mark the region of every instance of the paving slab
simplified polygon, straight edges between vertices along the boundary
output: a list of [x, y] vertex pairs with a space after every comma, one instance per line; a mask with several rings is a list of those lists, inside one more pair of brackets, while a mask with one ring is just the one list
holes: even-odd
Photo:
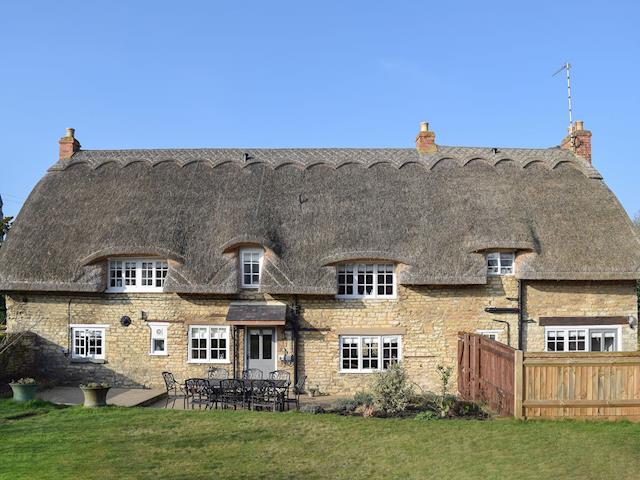
[[[340, 399], [353, 398], [353, 396], [343, 395], [323, 395], [315, 397], [310, 397], [306, 395], [300, 395], [300, 405], [314, 405], [327, 408]], [[146, 406], [153, 408], [166, 408], [180, 410], [184, 409], [184, 403], [182, 395], [175, 397], [171, 396], [168, 400], [164, 397], [146, 404]], [[195, 405], [196, 410], [204, 408]], [[295, 408], [295, 405], [291, 405], [290, 408]], [[191, 409], [190, 405], [186, 408]]]
[[[107, 404], [126, 407], [143, 406], [156, 402], [165, 395], [165, 389], [141, 389], [111, 388], [107, 395]], [[48, 401], [53, 403], [67, 405], [75, 405], [82, 404], [84, 400], [83, 394], [79, 387], [70, 387], [58, 386], [38, 392], [37, 397], [42, 400]]]

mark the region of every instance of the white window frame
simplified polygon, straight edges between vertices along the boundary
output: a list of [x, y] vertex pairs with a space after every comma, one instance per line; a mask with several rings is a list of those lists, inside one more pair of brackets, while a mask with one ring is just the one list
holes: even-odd
[[[397, 299], [397, 285], [396, 264], [389, 262], [384, 262], [376, 263], [366, 262], [364, 263], [341, 263], [336, 265], [336, 283], [338, 290], [341, 284], [339, 281], [340, 275], [345, 275], [349, 274], [353, 276], [351, 284], [345, 283], [345, 286], [352, 286], [352, 294], [346, 293], [346, 287], [344, 294], [337, 293], [336, 298], [341, 299]], [[365, 268], [364, 276], [366, 273], [366, 268], [369, 266], [373, 267], [371, 275], [373, 276], [372, 289], [372, 294], [361, 294], [357, 293], [358, 283], [359, 268]], [[386, 268], [391, 265], [392, 285], [392, 294], [378, 294], [378, 275], [387, 275], [390, 273], [385, 271], [380, 271], [381, 267]], [[386, 282], [382, 285], [388, 285]]]
[[[74, 360], [106, 360], [106, 332], [109, 325], [105, 324], [69, 324], [71, 339], [71, 358]], [[91, 331], [100, 333], [101, 343], [101, 354], [88, 354], [88, 348], [85, 343], [85, 354], [80, 354], [76, 352], [76, 331], [83, 331], [87, 332]]]
[[[163, 292], [165, 280], [168, 273], [168, 263], [166, 259], [152, 258], [137, 258], [117, 257], [108, 259], [107, 268], [107, 284], [106, 293], [113, 293], [144, 292]], [[135, 263], [135, 277], [129, 277], [135, 279], [135, 285], [125, 285], [125, 263]], [[143, 263], [153, 263], [151, 278], [152, 285], [142, 285], [143, 277]], [[112, 275], [112, 271], [119, 271], [122, 282], [122, 286], [111, 286]], [[161, 286], [157, 286], [157, 281], [161, 281]], [[150, 278], [146, 276], [145, 280]]]
[[[500, 336], [503, 332], [503, 330], [497, 329], [478, 329], [480, 330], [476, 330], [476, 333], [480, 335], [485, 336], [491, 339], [496, 341], [500, 341], [499, 338]], [[490, 337], [493, 336], [493, 338]]]
[[[188, 356], [188, 363], [209, 363], [230, 364], [230, 344], [231, 340], [230, 335], [230, 327], [223, 325], [200, 325], [194, 324], [188, 326], [188, 344], [187, 348]], [[195, 328], [203, 328], [207, 330], [206, 337], [206, 344], [205, 348], [206, 354], [206, 358], [193, 358], [192, 353], [192, 330]], [[225, 332], [225, 359], [211, 359], [211, 330], [215, 329]]]
[[[360, 334], [356, 335], [340, 335], [338, 340], [339, 354], [339, 373], [372, 373], [387, 370], [383, 367], [384, 361], [384, 340], [388, 338], [391, 339], [397, 339], [398, 351], [398, 355], [397, 362], [401, 364], [403, 351], [402, 341], [402, 336], [397, 334], [383, 335], [373, 335]], [[343, 368], [343, 339], [358, 339], [357, 355], [358, 367], [355, 369], [347, 368]], [[377, 368], [363, 368], [363, 349], [364, 339], [376, 339], [378, 347], [378, 364]]]
[[[241, 282], [242, 288], [253, 289], [257, 289], [260, 285], [263, 268], [263, 261], [264, 253], [262, 249], [250, 248], [244, 248], [240, 250], [240, 268]], [[254, 284], [253, 279], [248, 283], [245, 282], [245, 262], [246, 264], [245, 257], [247, 256], [251, 256], [258, 255], [258, 282]], [[251, 258], [248, 263], [252, 265], [255, 264]], [[252, 278], [254, 274], [253, 272], [249, 274]]]
[[[591, 331], [606, 330], [615, 331], [616, 338], [615, 343], [615, 351], [622, 351], [622, 325], [610, 325], [566, 326], [544, 326], [544, 351], [554, 353], [564, 353], [587, 352], [591, 352]], [[586, 331], [585, 342], [585, 350], [568, 350], [569, 346], [569, 331]], [[556, 350], [548, 350], [548, 332], [552, 331], [563, 331], [564, 335], [563, 343], [564, 345], [564, 350], [560, 351]]]
[[[488, 252], [486, 256], [487, 274], [490, 276], [507, 276], [514, 275], [515, 269], [515, 252]], [[503, 260], [503, 256], [509, 256], [511, 261], [510, 271], [505, 273], [502, 272], [503, 266], [502, 267]], [[497, 260], [497, 265], [493, 267], [488, 265], [490, 260]], [[492, 271], [492, 268], [497, 268], [497, 271]]]
[[[150, 348], [149, 355], [158, 356], [168, 356], [168, 328], [169, 324], [165, 322], [149, 322], [148, 325], [150, 329]], [[154, 347], [154, 340], [164, 340], [164, 350], [156, 350]]]

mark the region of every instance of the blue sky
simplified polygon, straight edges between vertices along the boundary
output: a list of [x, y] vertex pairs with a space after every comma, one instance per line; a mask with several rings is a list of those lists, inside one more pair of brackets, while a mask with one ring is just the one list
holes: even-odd
[[301, 1], [172, 1], [152, 1], [52, 2], [6, 2], [0, 17], [0, 144], [0, 191], [5, 201], [5, 214], [15, 215], [37, 181], [57, 159], [57, 141], [67, 127], [74, 127], [84, 149], [191, 147], [412, 146], [421, 119], [429, 121], [441, 145], [548, 147], [559, 144], [567, 128], [565, 79], [551, 76], [566, 59], [573, 64], [574, 115], [593, 131], [593, 162], [631, 215], [640, 210], [637, 180], [640, 175], [640, 160], [635, 140], [640, 134], [638, 79], [640, 75], [640, 1], [441, 2]]

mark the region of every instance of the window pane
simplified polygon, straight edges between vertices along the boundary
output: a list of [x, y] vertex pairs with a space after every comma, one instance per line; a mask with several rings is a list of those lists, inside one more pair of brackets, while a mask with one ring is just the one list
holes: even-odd
[[142, 262], [141, 267], [141, 272], [142, 276], [141, 283], [142, 286], [153, 286], [153, 276], [154, 268], [153, 270], [154, 262], [148, 261], [150, 262]]
[[268, 359], [272, 359], [272, 334], [270, 333], [263, 333], [262, 337], [263, 351], [263, 356], [262, 358], [266, 360]]
[[340, 339], [342, 343], [341, 353], [343, 361], [342, 362], [342, 369], [358, 369], [358, 344], [359, 340], [355, 337], [344, 337]]
[[610, 352], [615, 350], [615, 339], [613, 335], [605, 334], [604, 337], [604, 351]]
[[192, 339], [191, 346], [191, 350], [192, 358], [194, 359], [207, 360], [207, 343], [208, 327], [192, 327], [191, 330]]
[[617, 351], [617, 330], [608, 329], [606, 330], [592, 330], [590, 333], [590, 345], [591, 351]]
[[260, 265], [260, 259], [262, 254], [258, 252], [243, 251], [241, 255], [243, 278], [243, 286], [255, 286], [259, 285]]
[[165, 282], [166, 277], [168, 272], [168, 262], [156, 262], [156, 287], [163, 287]]
[[362, 340], [362, 369], [378, 369], [379, 353], [378, 354], [379, 343], [379, 339], [376, 337], [363, 337]]
[[257, 333], [251, 333], [250, 336], [249, 347], [250, 351], [249, 355], [250, 359], [259, 359], [260, 339], [260, 335]]
[[109, 261], [109, 286], [113, 288], [122, 287], [122, 283], [123, 281], [122, 276], [123, 272], [122, 267], [122, 261]]
[[383, 361], [382, 368], [387, 369], [390, 364], [397, 363], [399, 357], [398, 354], [398, 337], [383, 337]]

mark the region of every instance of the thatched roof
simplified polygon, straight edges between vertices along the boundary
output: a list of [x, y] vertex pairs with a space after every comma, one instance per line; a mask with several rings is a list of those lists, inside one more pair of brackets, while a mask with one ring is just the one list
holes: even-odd
[[172, 260], [166, 290], [179, 292], [232, 293], [238, 291], [235, 245], [258, 242], [268, 248], [261, 291], [271, 293], [336, 293], [334, 262], [366, 258], [390, 259], [401, 263], [399, 282], [406, 284], [485, 284], [486, 266], [481, 251], [494, 248], [511, 248], [529, 252], [519, 266], [518, 277], [532, 279], [638, 279], [640, 246], [627, 215], [590, 163], [562, 149], [505, 149], [441, 147], [433, 154], [420, 154], [414, 149], [232, 149], [80, 151], [54, 165], [31, 193], [0, 252], [0, 290], [102, 291], [105, 285], [105, 258], [111, 255], [159, 255]]

